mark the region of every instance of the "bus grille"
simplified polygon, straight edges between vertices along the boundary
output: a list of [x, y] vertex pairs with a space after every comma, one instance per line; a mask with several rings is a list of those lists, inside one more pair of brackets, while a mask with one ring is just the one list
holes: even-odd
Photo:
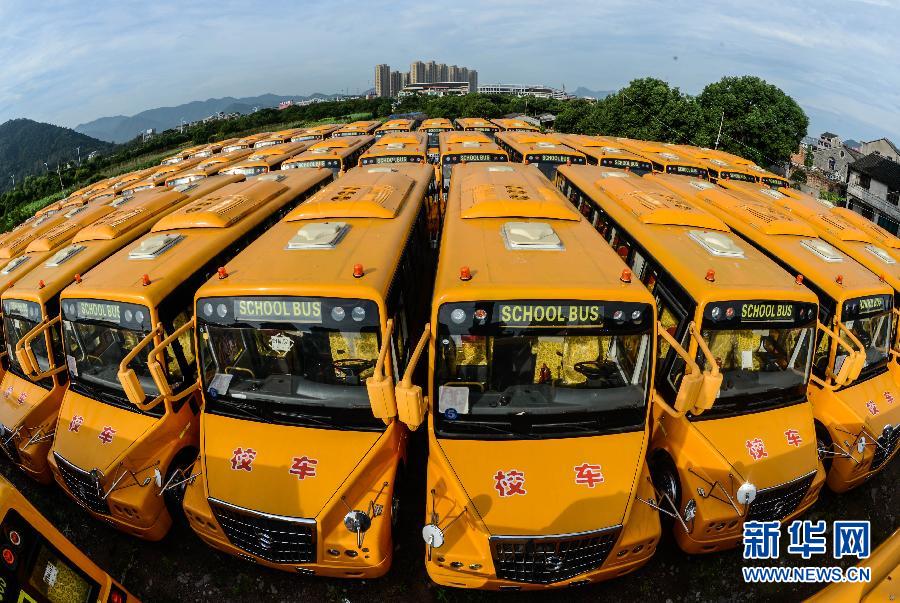
[[54, 456], [61, 475], [68, 489], [79, 502], [92, 511], [98, 514], [109, 515], [110, 511], [106, 500], [103, 496], [101, 486], [89, 473], [69, 462], [60, 455], [54, 451]]
[[614, 546], [621, 530], [621, 526], [615, 526], [606, 529], [578, 534], [542, 537], [494, 536], [490, 538], [490, 543], [495, 570], [498, 578], [518, 582], [548, 584], [568, 579], [598, 568], [602, 565]]
[[759, 491], [751, 504], [745, 521], [772, 521], [781, 520], [793, 513], [807, 492], [817, 472], [814, 471], [793, 481]]
[[10, 459], [14, 463], [18, 465], [21, 464], [21, 460], [16, 443], [16, 439], [13, 434], [7, 427], [0, 425], [0, 447], [3, 451]]
[[900, 425], [892, 427], [887, 425], [882, 434], [877, 440], [877, 444], [870, 469], [873, 471], [878, 469], [891, 455], [895, 451], [900, 440]]
[[209, 498], [210, 507], [229, 541], [235, 546], [269, 562], [286, 564], [311, 563], [316, 562], [316, 521], [311, 519], [274, 516], [238, 507]]

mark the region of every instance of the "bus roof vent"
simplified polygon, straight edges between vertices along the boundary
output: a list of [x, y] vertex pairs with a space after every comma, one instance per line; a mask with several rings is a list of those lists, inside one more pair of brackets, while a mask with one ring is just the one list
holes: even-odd
[[143, 206], [125, 209], [118, 209], [83, 229], [75, 236], [74, 242], [81, 242], [91, 240], [111, 240], [116, 238], [147, 218], [148, 213]]
[[299, 205], [286, 216], [285, 221], [289, 222], [312, 219], [363, 218], [394, 218], [401, 210], [414, 184], [412, 179], [395, 172], [386, 172], [379, 176], [377, 184], [354, 184], [355, 175], [346, 175], [339, 181], [342, 185], [336, 187], [330, 186], [318, 192], [307, 201]]
[[64, 214], [64, 218], [71, 218], [87, 210], [88, 206], [86, 205], [80, 205], [70, 210]]
[[743, 249], [735, 243], [733, 239], [727, 235], [720, 232], [713, 232], [692, 230], [687, 233], [689, 237], [699, 244], [711, 254], [718, 257], [737, 258], [745, 258]]
[[843, 262], [843, 257], [840, 252], [829, 244], [820, 239], [811, 238], [801, 241], [801, 246], [812, 252], [821, 259], [827, 262], [832, 263]]
[[601, 179], [608, 178], [630, 178], [634, 176], [631, 172], [622, 170], [616, 170], [614, 171], [610, 171], [602, 172], [598, 175]]
[[293, 250], [332, 249], [338, 244], [349, 230], [351, 226], [345, 222], [324, 222], [307, 224], [299, 229], [294, 237], [288, 242], [287, 249]]
[[563, 250], [564, 246], [551, 225], [543, 222], [506, 222], [500, 229], [507, 249], [514, 250]]
[[189, 183], [181, 184], [176, 186], [171, 190], [173, 190], [179, 193], [186, 193], [193, 190], [200, 185], [195, 182], [191, 182], [193, 183]]
[[490, 165], [486, 167], [488, 172], [513, 172], [516, 170], [512, 166], [500, 165]]
[[689, 182], [690, 185], [699, 190], [707, 190], [715, 187], [716, 185], [710, 182], [703, 180], [692, 179]]
[[44, 265], [48, 267], [56, 267], [66, 262], [77, 254], [87, 248], [85, 246], [76, 244], [71, 244], [58, 251], [51, 257], [48, 260]]
[[202, 228], [226, 228], [238, 222], [244, 217], [269, 201], [285, 190], [283, 186], [274, 182], [247, 180], [240, 189], [241, 193], [231, 194], [213, 194], [202, 197], [159, 220], [152, 229], [153, 232], [181, 229]]
[[386, 149], [391, 150], [402, 150], [404, 147], [406, 145], [402, 142], [389, 142], [385, 147]]
[[466, 140], [462, 141], [461, 146], [465, 148], [477, 148], [481, 146], [481, 141], [469, 140]]
[[57, 212], [57, 210], [50, 210], [45, 213], [37, 218], [31, 225], [32, 228], [38, 228], [54, 216]]
[[182, 234], [165, 233], [147, 237], [140, 242], [136, 247], [129, 251], [128, 255], [129, 259], [136, 260], [151, 260], [158, 257], [176, 245], [185, 238]]
[[558, 148], [556, 147], [558, 146], [551, 142], [545, 141], [538, 141], [535, 145], [536, 148], [544, 148], [549, 149]]
[[120, 196], [111, 201], [109, 205], [117, 208], [125, 204], [131, 200], [131, 196]]
[[76, 221], [68, 221], [54, 227], [43, 234], [42, 236], [31, 241], [25, 251], [33, 252], [46, 252], [55, 248], [72, 237], [74, 232], [76, 232], [84, 225]]
[[887, 251], [873, 245], [866, 245], [866, 250], [877, 257], [881, 261], [886, 264], [893, 264], [897, 261], [889, 255]]
[[723, 160], [715, 158], [713, 158], [708, 160], [715, 165], [722, 167], [725, 167], [729, 165], [728, 163]]
[[26, 255], [22, 255], [11, 260], [0, 272], [0, 274], [7, 275], [14, 271], [19, 267], [31, 259], [31, 256]]
[[[621, 201], [621, 205], [628, 210], [639, 220], [644, 224], [675, 225], [713, 230], [728, 231], [727, 226], [715, 216], [685, 203], [667, 191], [639, 189], [618, 197]], [[609, 183], [608, 187], [619, 186]]]
[[556, 190], [550, 187], [532, 186], [526, 181], [517, 179], [512, 182], [506, 178], [494, 184], [480, 184], [475, 186], [472, 194], [463, 204], [460, 214], [462, 218], [537, 218], [578, 221], [582, 215], [561, 198]]
[[784, 199], [785, 195], [776, 190], [767, 187], [759, 189], [760, 194], [766, 195], [772, 198], [777, 200]]
[[673, 153], [665, 152], [661, 152], [660, 151], [659, 156], [663, 158], [671, 161], [678, 160], [679, 156]]
[[750, 223], [753, 227], [768, 235], [790, 235], [810, 237], [816, 237], [815, 232], [807, 223], [794, 219], [790, 216], [774, 208], [761, 204], [743, 205], [741, 209], [746, 213]]
[[818, 219], [829, 227], [836, 230], [836, 236], [843, 241], [854, 241], [868, 243], [872, 240], [866, 233], [852, 225], [838, 216], [828, 213], [822, 213], [817, 215]]
[[260, 175], [255, 178], [258, 180], [263, 181], [280, 182], [286, 179], [288, 177], [284, 174], [274, 173], [266, 173]]

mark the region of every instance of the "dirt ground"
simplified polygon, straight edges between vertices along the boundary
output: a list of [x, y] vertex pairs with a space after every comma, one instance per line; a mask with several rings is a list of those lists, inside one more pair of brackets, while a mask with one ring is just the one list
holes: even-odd
[[[176, 526], [162, 542], [147, 543], [121, 533], [87, 515], [57, 487], [37, 485], [2, 458], [0, 469], [66, 536], [137, 596], [148, 602], [185, 601], [215, 601], [219, 603], [237, 601], [440, 601], [484, 601], [510, 597], [494, 593], [443, 588], [430, 583], [424, 568], [424, 547], [420, 535], [424, 511], [423, 444], [420, 437], [414, 439], [411, 460], [418, 459], [409, 474], [420, 478], [406, 480], [406, 503], [401, 513], [393, 567], [385, 577], [377, 580], [353, 581], [307, 577], [258, 567], [207, 547], [185, 526]], [[578, 598], [620, 601], [798, 601], [812, 594], [819, 587], [807, 585], [744, 585], [741, 574], [742, 559], [740, 550], [705, 556], [689, 556], [679, 551], [670, 538], [664, 538], [651, 562], [638, 571], [620, 579], [577, 589]], [[900, 459], [896, 459], [881, 474], [850, 493], [837, 496], [825, 490], [807, 519], [869, 519], [872, 523], [873, 548], [900, 525], [897, 485], [900, 474]], [[557, 590], [544, 593], [514, 595], [516, 600], [559, 600], [572, 597], [572, 590]], [[805, 562], [798, 556], [786, 556], [783, 537], [781, 564], [834, 565], [830, 555]]]

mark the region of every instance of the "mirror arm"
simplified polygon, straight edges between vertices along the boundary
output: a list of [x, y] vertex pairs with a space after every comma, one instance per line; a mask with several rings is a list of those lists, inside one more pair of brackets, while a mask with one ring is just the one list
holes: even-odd
[[690, 322], [689, 329], [693, 337], [698, 344], [700, 350], [706, 360], [709, 367], [709, 374], [715, 376], [719, 374], [719, 368], [717, 363], [707, 344], [700, 334], [694, 322]]
[[670, 333], [664, 328], [662, 324], [658, 322], [658, 334], [663, 337], [675, 351], [685, 362], [689, 370], [685, 372], [699, 374], [700, 370], [695, 360], [690, 355]]
[[426, 324], [424, 331], [411, 357], [401, 382], [401, 385], [408, 388], [412, 386], [412, 376], [426, 345], [429, 342], [431, 333], [430, 330], [430, 324]]
[[[127, 394], [128, 390], [125, 383], [125, 376], [134, 373], [128, 366], [138, 355], [144, 348], [151, 344], [156, 336], [164, 333], [162, 323], [157, 323], [143, 339], [136, 345], [132, 349], [120, 362], [118, 373], [118, 378]], [[159, 396], [150, 403], [149, 408], [155, 407], [163, 399]], [[146, 396], [137, 379], [133, 379], [140, 391], [138, 392], [145, 398]], [[140, 408], [139, 403], [132, 399], [131, 402]]]
[[392, 335], [394, 323], [392, 319], [388, 319], [386, 323], [381, 349], [374, 368], [372, 378], [378, 381], [384, 380], [387, 376], [384, 369], [389, 348], [390, 348], [390, 339]]
[[[34, 353], [31, 346], [33, 340], [42, 335], [54, 325], [59, 323], [62, 318], [58, 315], [51, 319], [44, 319], [31, 330], [22, 337], [16, 345], [17, 357], [20, 357], [20, 350], [24, 353], [28, 361], [28, 367], [22, 367], [28, 369], [29, 378], [35, 381], [39, 380], [60, 372], [62, 367], [58, 367], [48, 368], [48, 371], [44, 372], [39, 371], [40, 366]], [[48, 366], [50, 363], [50, 353], [48, 353]]]
[[[186, 388], [176, 395], [172, 390], [162, 368], [165, 364], [164, 351], [169, 346], [186, 332], [194, 328], [196, 318], [192, 318], [163, 340], [148, 353], [148, 366], [151, 376], [161, 394], [149, 404], [137, 404], [138, 408], [144, 411], [150, 410], [164, 400], [168, 404], [176, 403], [192, 394], [199, 389], [199, 380]], [[159, 326], [162, 331], [161, 322]]]

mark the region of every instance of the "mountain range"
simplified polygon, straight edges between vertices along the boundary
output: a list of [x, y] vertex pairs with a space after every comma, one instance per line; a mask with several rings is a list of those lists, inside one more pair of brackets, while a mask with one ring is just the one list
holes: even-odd
[[585, 98], [601, 99], [614, 93], [616, 91], [610, 90], [592, 90], [582, 86], [580, 86], [570, 93], [576, 97]]
[[279, 95], [268, 93], [257, 96], [236, 98], [236, 97], [211, 98], [203, 101], [194, 101], [176, 106], [155, 108], [143, 111], [131, 116], [120, 115], [109, 117], [103, 117], [75, 126], [75, 131], [101, 140], [119, 143], [127, 142], [145, 130], [154, 129], [158, 132], [179, 126], [182, 122], [196, 121], [220, 112], [249, 114], [255, 108], [276, 107], [280, 102], [289, 100], [300, 101], [315, 98], [330, 98], [338, 95], [326, 95], [318, 93], [309, 96], [289, 95]]
[[0, 193], [12, 187], [13, 180], [18, 183], [28, 175], [40, 173], [48, 169], [55, 170], [59, 164], [76, 163], [80, 158], [83, 162], [92, 151], [108, 152], [115, 148], [114, 144], [93, 138], [68, 128], [26, 119], [14, 119], [0, 125]]

